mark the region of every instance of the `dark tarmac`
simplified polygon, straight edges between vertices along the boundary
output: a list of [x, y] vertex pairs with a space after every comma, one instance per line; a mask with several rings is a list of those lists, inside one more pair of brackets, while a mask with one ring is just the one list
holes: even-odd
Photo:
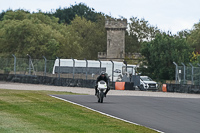
[[97, 98], [93, 95], [52, 95], [54, 96], [71, 102], [76, 103], [81, 105], [106, 114], [116, 117], [150, 128], [157, 130], [161, 132], [172, 133], [200, 133], [200, 99], [192, 98], [172, 98], [156, 97], [134, 96], [108, 96], [105, 98], [103, 103], [98, 103]]

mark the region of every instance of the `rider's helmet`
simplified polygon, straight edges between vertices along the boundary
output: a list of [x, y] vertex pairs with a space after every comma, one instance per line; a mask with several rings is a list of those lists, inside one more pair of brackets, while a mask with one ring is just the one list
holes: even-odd
[[105, 77], [106, 74], [103, 70], [100, 75], [104, 75]]

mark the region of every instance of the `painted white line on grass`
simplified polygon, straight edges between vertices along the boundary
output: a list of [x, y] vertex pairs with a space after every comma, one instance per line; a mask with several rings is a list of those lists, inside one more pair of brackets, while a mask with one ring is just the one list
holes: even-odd
[[[51, 95], [50, 96], [55, 98], [58, 99], [71, 103], [75, 105], [77, 105], [88, 109], [99, 113], [107, 116], [113, 118], [126, 122], [132, 124], [140, 126], [144, 126], [139, 124], [123, 119], [112, 115], [107, 114], [97, 110], [91, 108], [77, 103], [71, 101], [58, 97]], [[160, 133], [164, 133], [165, 132], [159, 131], [159, 130], [147, 127], [147, 128], [151, 129]], [[145, 125], [144, 127], [146, 127]]]

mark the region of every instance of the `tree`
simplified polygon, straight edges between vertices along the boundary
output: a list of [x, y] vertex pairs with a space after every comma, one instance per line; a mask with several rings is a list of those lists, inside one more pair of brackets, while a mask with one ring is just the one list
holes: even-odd
[[78, 3], [80, 4], [72, 5], [71, 7], [62, 9], [61, 8], [57, 9], [55, 13], [46, 13], [46, 14], [51, 16], [52, 15], [58, 18], [59, 18], [59, 23], [63, 23], [70, 24], [72, 20], [73, 21], [76, 16], [76, 15], [82, 17], [83, 17], [89, 21], [90, 20], [92, 22], [97, 22], [99, 18], [99, 16], [104, 16], [104, 14], [100, 12], [99, 13], [95, 12], [93, 8], [90, 8], [83, 3]]
[[0, 22], [0, 47], [2, 48], [1, 55], [9, 55], [14, 54], [18, 56], [23, 56], [23, 57], [29, 54], [34, 58], [42, 57], [43, 55], [47, 57], [48, 58], [53, 58], [58, 53], [57, 49], [63, 42], [65, 38], [61, 31], [60, 30], [66, 29], [66, 26], [62, 25], [58, 25], [58, 21], [55, 17], [51, 18], [47, 16], [46, 16], [40, 12], [31, 14], [23, 11], [21, 10], [18, 10], [14, 11], [10, 11], [5, 14], [4, 17], [3, 21]]
[[188, 37], [188, 41], [187, 39], [188, 42], [191, 46], [192, 47], [196, 50], [194, 51], [200, 53], [200, 20], [198, 23], [194, 24], [193, 28], [194, 26], [193, 30], [190, 31], [190, 35]]
[[[78, 54], [73, 56], [75, 59], [75, 57], [83, 59], [85, 58], [90, 59], [97, 59], [97, 52], [103, 51], [106, 50], [106, 32], [104, 27], [102, 26], [101, 21], [99, 23], [95, 23], [90, 21], [88, 21], [83, 17], [76, 16], [76, 17], [71, 23], [71, 25], [68, 25], [67, 28], [71, 35], [74, 36], [78, 36], [78, 39], [74, 40], [75, 43], [76, 41], [76, 46], [79, 47], [79, 52], [76, 53]], [[74, 51], [73, 53], [75, 53]]]
[[[154, 40], [153, 40], [149, 42], [145, 42], [142, 44], [141, 53], [144, 57], [145, 61], [143, 61], [143, 63], [142, 74], [150, 76], [155, 79], [171, 80], [174, 78], [175, 68], [173, 62], [177, 62], [175, 63], [180, 64], [182, 62], [187, 64], [190, 60], [189, 58], [191, 54], [193, 49], [188, 45], [185, 38], [182, 38], [174, 36], [168, 34], [164, 33], [156, 35]], [[143, 68], [147, 67], [146, 68], [146, 69]]]
[[126, 44], [125, 49], [126, 53], [131, 52], [139, 52], [140, 51], [139, 47], [140, 49], [140, 44], [138, 40], [137, 36], [132, 33], [128, 33], [128, 31], [126, 31], [125, 34], [125, 46]]
[[144, 18], [140, 19], [137, 18], [137, 17], [134, 17], [130, 18], [130, 22], [131, 21], [128, 25], [128, 32], [126, 34], [126, 52], [138, 52], [140, 51], [141, 43], [145, 41], [150, 41], [154, 39], [156, 34], [160, 32], [157, 27], [151, 26]]
[[2, 21], [4, 16], [6, 12], [4, 11], [3, 10], [0, 14], [0, 21]]
[[19, 9], [15, 11], [9, 10], [4, 14], [3, 19], [4, 20], [22, 20], [27, 19], [30, 14], [30, 12], [23, 10]]
[[60, 24], [58, 22], [59, 19], [52, 16], [45, 15], [41, 12], [35, 13], [31, 13], [21, 10], [17, 10], [15, 11], [8, 11], [5, 13], [2, 21], [0, 21], [0, 54], [5, 56], [9, 55], [14, 54], [19, 57], [20, 56], [24, 57], [28, 54], [30, 54], [32, 58], [40, 58], [44, 55], [47, 58], [55, 58], [57, 56], [61, 58], [72, 58], [70, 57], [81, 59], [85, 58], [90, 59], [97, 59], [97, 52], [102, 51], [106, 51], [106, 32], [104, 27], [105, 23], [105, 17], [100, 15], [98, 16], [98, 20], [95, 22], [89, 21], [83, 17], [76, 16], [70, 25]]

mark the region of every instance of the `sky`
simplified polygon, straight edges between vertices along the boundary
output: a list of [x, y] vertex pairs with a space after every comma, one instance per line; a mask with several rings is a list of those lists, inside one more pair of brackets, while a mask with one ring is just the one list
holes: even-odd
[[140, 19], [144, 18], [149, 24], [153, 26], [157, 26], [160, 30], [165, 32], [170, 31], [173, 35], [180, 31], [185, 30], [191, 30], [194, 24], [200, 22], [200, 7], [199, 9], [200, 1], [198, 0], [0, 0], [0, 12], [5, 11], [8, 9], [16, 10], [17, 9], [22, 9], [27, 10], [31, 12], [37, 12], [39, 9], [43, 12], [47, 12], [54, 11], [59, 8], [61, 9], [70, 7], [72, 5], [83, 3], [87, 5], [88, 7], [93, 8], [97, 12], [101, 12], [105, 14], [110, 15], [115, 18], [120, 18], [122, 17], [127, 18], [128, 22], [131, 17], [136, 17]]

